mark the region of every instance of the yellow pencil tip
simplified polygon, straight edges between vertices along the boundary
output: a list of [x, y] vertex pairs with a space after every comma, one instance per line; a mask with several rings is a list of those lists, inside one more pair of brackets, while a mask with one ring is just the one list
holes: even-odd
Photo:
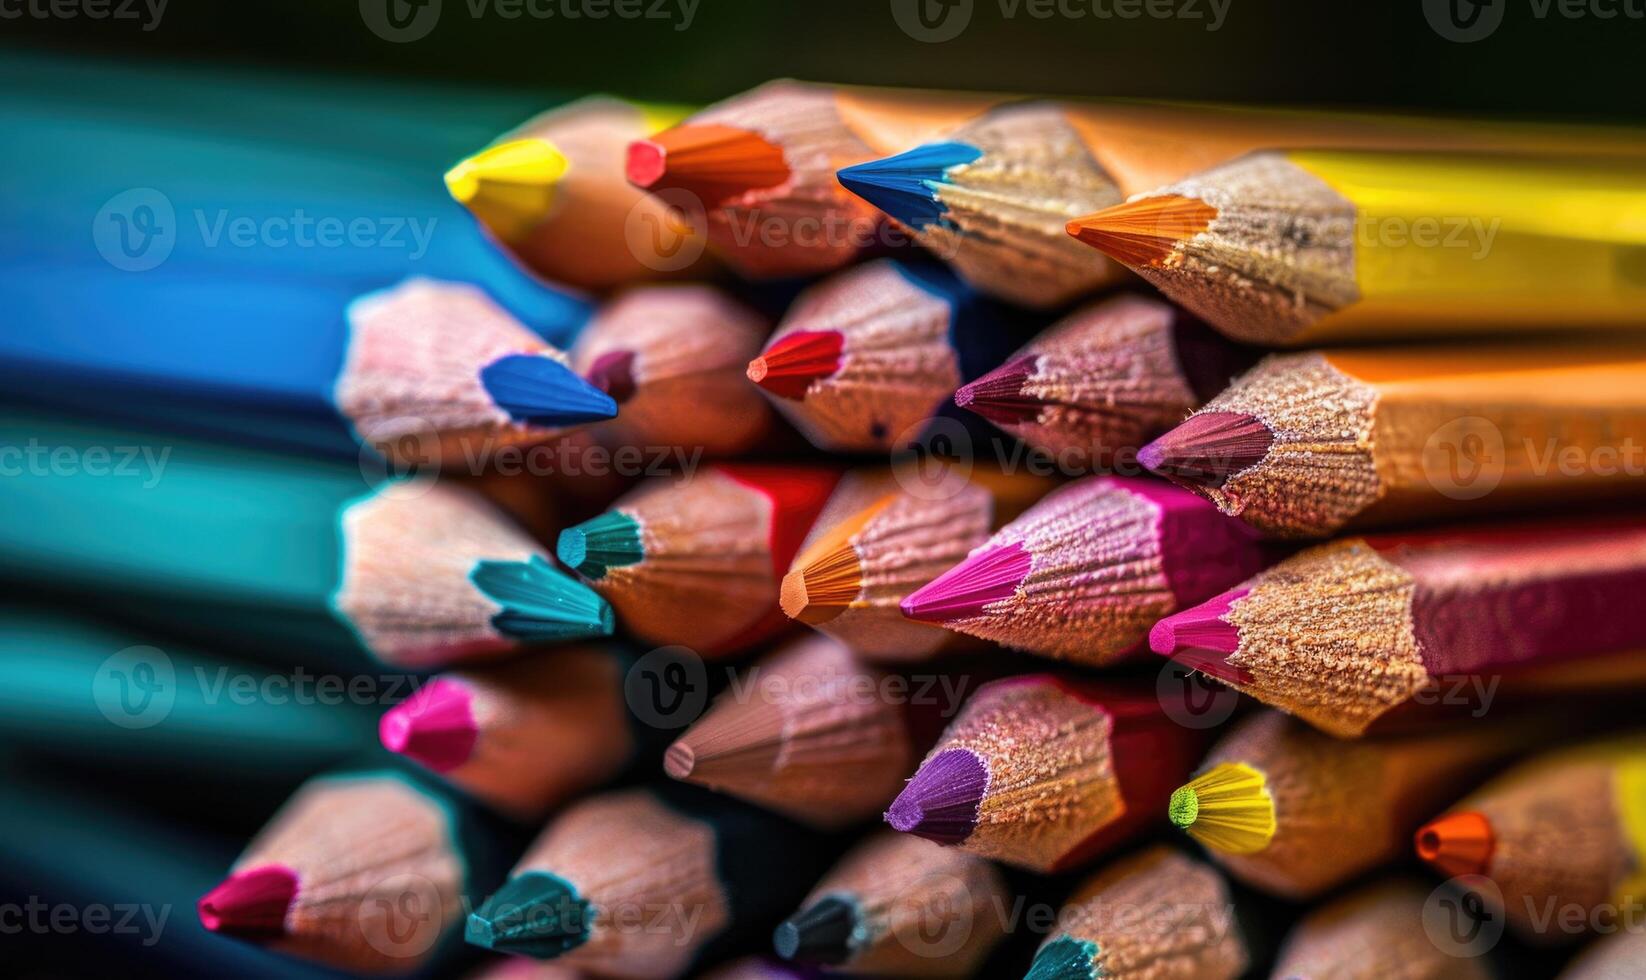
[[1172, 823], [1209, 848], [1226, 854], [1250, 854], [1263, 850], [1274, 836], [1276, 825], [1274, 805], [1263, 774], [1250, 766], [1236, 763], [1222, 763], [1204, 772], [1173, 793], [1169, 806], [1169, 816]]
[[453, 198], [467, 207], [485, 224], [504, 238], [513, 238], [527, 230], [547, 213], [554, 200], [556, 186], [569, 168], [568, 161], [551, 143], [540, 139], [529, 138], [505, 142], [487, 148], [459, 162], [444, 174], [446, 187]]

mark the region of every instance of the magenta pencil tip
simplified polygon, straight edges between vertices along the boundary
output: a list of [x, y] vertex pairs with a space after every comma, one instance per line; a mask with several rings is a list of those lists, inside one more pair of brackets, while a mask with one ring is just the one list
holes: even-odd
[[197, 902], [197, 912], [202, 926], [209, 931], [242, 936], [276, 936], [285, 934], [285, 920], [298, 889], [298, 878], [294, 871], [281, 865], [270, 865], [236, 873], [215, 887]]
[[408, 757], [437, 772], [447, 772], [460, 766], [472, 756], [478, 732], [474, 717], [471, 692], [466, 685], [452, 679], [436, 678], [381, 717], [379, 729], [380, 739], [385, 748]]
[[961, 843], [970, 836], [976, 825], [978, 810], [988, 785], [988, 772], [981, 759], [969, 750], [953, 749], [938, 753], [919, 768], [885, 814], [885, 821], [897, 831], [916, 835], [941, 844], [950, 845]]
[[955, 404], [999, 425], [1022, 424], [1036, 420], [1043, 406], [1042, 400], [1023, 394], [1023, 388], [1034, 368], [1035, 357], [1017, 358], [1001, 366], [958, 389], [954, 397]]
[[1250, 676], [1238, 667], [1227, 663], [1227, 659], [1238, 647], [1240, 638], [1238, 628], [1224, 619], [1234, 604], [1249, 593], [1249, 588], [1241, 587], [1223, 593], [1205, 602], [1162, 619], [1149, 632], [1149, 645], [1154, 652], [1167, 656], [1186, 666], [1230, 683], [1246, 683]]
[[1243, 413], [1203, 412], [1192, 416], [1138, 451], [1137, 460], [1147, 469], [1180, 483], [1214, 489], [1221, 488], [1229, 477], [1261, 461], [1267, 454], [1273, 442], [1273, 434], [1266, 425], [1253, 416]]
[[940, 624], [978, 616], [990, 604], [1011, 598], [1030, 573], [1033, 559], [1021, 541], [1002, 546], [986, 546], [903, 599], [899, 606], [906, 618]]

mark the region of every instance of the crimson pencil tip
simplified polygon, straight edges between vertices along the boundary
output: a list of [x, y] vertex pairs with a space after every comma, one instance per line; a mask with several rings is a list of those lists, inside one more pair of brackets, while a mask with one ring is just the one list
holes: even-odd
[[1227, 662], [1227, 658], [1238, 648], [1240, 637], [1238, 628], [1225, 619], [1233, 604], [1249, 593], [1249, 588], [1241, 587], [1223, 593], [1196, 606], [1163, 618], [1149, 632], [1149, 646], [1156, 653], [1169, 657], [1185, 666], [1232, 684], [1247, 684], [1251, 678], [1245, 671]]
[[781, 149], [756, 133], [735, 127], [715, 124], [681, 124], [645, 140], [633, 141], [627, 149], [626, 174], [631, 183], [643, 189], [677, 188], [697, 196], [707, 206], [736, 195], [781, 184], [790, 177]]
[[209, 931], [247, 937], [284, 935], [285, 921], [298, 889], [298, 878], [294, 871], [281, 865], [269, 865], [233, 874], [202, 897], [197, 904], [197, 913], [203, 927]]
[[1146, 469], [1186, 486], [1219, 489], [1231, 477], [1264, 459], [1273, 443], [1274, 434], [1262, 421], [1245, 413], [1203, 412], [1193, 416], [1138, 451], [1137, 459]]
[[903, 599], [900, 608], [905, 617], [918, 621], [942, 624], [980, 615], [988, 605], [1013, 597], [1031, 570], [1032, 558], [1021, 541], [1001, 546], [986, 546]]
[[1035, 367], [1035, 357], [1016, 358], [958, 389], [953, 397], [958, 407], [966, 408], [991, 422], [1001, 425], [1014, 425], [1035, 421], [1045, 403], [1034, 396], [1024, 394], [1023, 389]]
[[379, 735], [385, 748], [408, 757], [437, 772], [447, 772], [466, 763], [473, 753], [478, 731], [473, 714], [472, 694], [465, 683], [445, 678], [436, 678], [384, 715], [380, 722]]
[[777, 340], [760, 356], [751, 361], [747, 370], [749, 379], [772, 394], [792, 400], [801, 400], [813, 382], [832, 375], [840, 369], [844, 337], [837, 331], [796, 331]]
[[627, 350], [614, 350], [602, 354], [595, 360], [586, 373], [586, 381], [609, 396], [616, 403], [620, 405], [632, 398], [636, 390], [636, 383], [633, 372], [635, 352]]
[[938, 753], [919, 768], [885, 814], [885, 821], [897, 831], [916, 835], [940, 844], [951, 845], [960, 843], [967, 839], [975, 828], [980, 804], [987, 789], [988, 772], [981, 759], [968, 749], [952, 749]]
[[1420, 858], [1442, 872], [1453, 877], [1469, 874], [1484, 874], [1489, 864], [1494, 844], [1493, 829], [1486, 815], [1471, 811], [1445, 814], [1421, 828], [1415, 835], [1416, 850]]

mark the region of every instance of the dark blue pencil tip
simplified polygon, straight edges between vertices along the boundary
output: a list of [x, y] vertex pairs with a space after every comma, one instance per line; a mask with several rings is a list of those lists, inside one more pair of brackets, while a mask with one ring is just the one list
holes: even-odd
[[570, 883], [555, 875], [538, 871], [528, 871], [509, 879], [468, 918], [463, 936], [469, 944], [501, 952], [541, 959], [551, 959], [583, 944], [588, 938], [592, 911]]
[[948, 172], [951, 168], [973, 162], [983, 154], [980, 148], [961, 142], [938, 142], [924, 145], [897, 155], [844, 168], [836, 172], [839, 183], [902, 224], [919, 231], [941, 220], [948, 209], [939, 199], [938, 185], [948, 182]]
[[555, 428], [613, 418], [617, 413], [617, 405], [613, 398], [596, 388], [560, 362], [547, 356], [516, 354], [502, 357], [483, 368], [480, 373], [481, 381], [492, 400], [516, 422], [546, 428]]

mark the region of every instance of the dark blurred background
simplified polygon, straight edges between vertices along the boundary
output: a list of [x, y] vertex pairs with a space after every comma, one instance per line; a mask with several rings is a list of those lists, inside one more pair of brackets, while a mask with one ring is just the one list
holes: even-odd
[[[1564, 119], [1638, 121], [1645, 115], [1638, 67], [1646, 47], [1646, 0], [1107, 0], [859, 0], [826, 3], [789, 0], [520, 0], [169, 0], [155, 19], [158, 0], [83, 0], [87, 12], [99, 4], [130, 17], [38, 16], [53, 0], [2, 0], [0, 43], [141, 59], [306, 68], [570, 94], [594, 90], [687, 102], [711, 101], [773, 77], [1027, 92], [1170, 97], [1270, 103], [1380, 106]], [[899, 27], [898, 16], [930, 36], [965, 26], [951, 40], [925, 43]], [[1465, 44], [1441, 36], [1485, 35]]]

